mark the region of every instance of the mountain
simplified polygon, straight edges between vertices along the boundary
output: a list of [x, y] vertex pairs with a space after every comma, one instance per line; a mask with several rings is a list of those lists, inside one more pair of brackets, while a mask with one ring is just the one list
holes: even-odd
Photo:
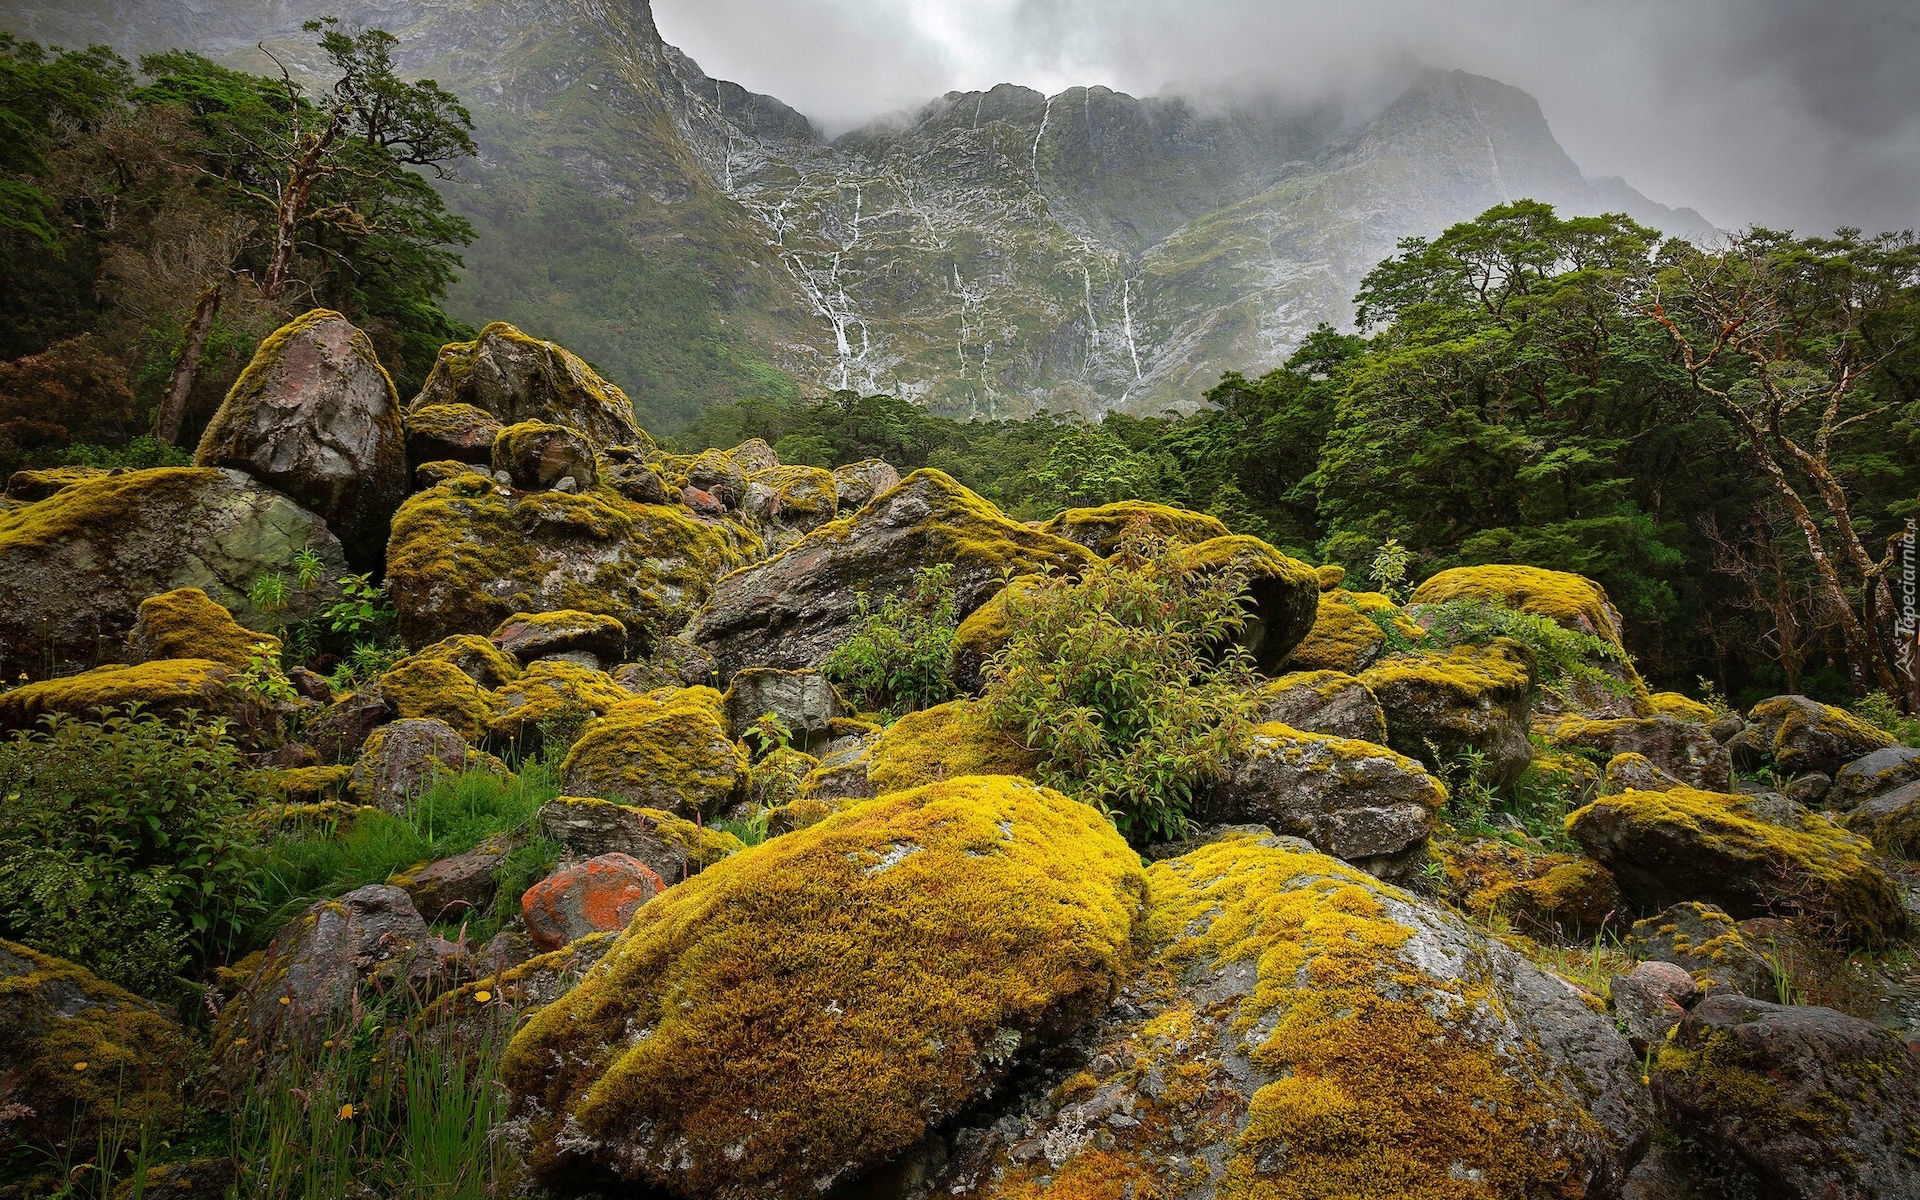
[[[1678, 236], [1712, 234], [1698, 214], [1661, 208], [1618, 180], [1588, 181], [1560, 147], [1531, 96], [1461, 71], [1423, 73], [1385, 110], [1356, 119], [1337, 103], [1293, 108], [1247, 102], [1222, 111], [1182, 97], [1140, 99], [1095, 86], [1048, 96], [1015, 85], [943, 96], [912, 114], [829, 139], [790, 106], [709, 76], [661, 38], [645, 0], [343, 0], [332, 7], [348, 25], [380, 25], [402, 37], [402, 67], [458, 91], [474, 110], [481, 156], [447, 198], [480, 232], [450, 307], [470, 320], [506, 319], [577, 349], [630, 389], [647, 420], [670, 427], [727, 398], [846, 388], [906, 395], [941, 413], [988, 416], [1191, 409], [1224, 369], [1263, 372], [1321, 321], [1348, 322], [1358, 281], [1405, 236], [1431, 235], [1502, 201], [1532, 196], [1573, 212], [1624, 211]], [[282, 0], [68, 0], [56, 9], [11, 0], [0, 27], [63, 45], [103, 41], [128, 54], [180, 45], [254, 69], [271, 69], [260, 42], [297, 71], [318, 67], [300, 7]]]

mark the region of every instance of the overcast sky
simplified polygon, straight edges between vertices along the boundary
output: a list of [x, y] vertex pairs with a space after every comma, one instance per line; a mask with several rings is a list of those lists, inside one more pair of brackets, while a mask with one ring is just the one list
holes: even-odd
[[1846, 223], [1873, 229], [1920, 227], [1920, 0], [652, 0], [660, 31], [713, 75], [783, 99], [835, 132], [944, 93], [1012, 81], [1054, 93], [1072, 86], [1102, 84], [1138, 95], [1191, 91], [1227, 80], [1297, 93], [1364, 92], [1416, 64], [1472, 69], [1536, 94], [1562, 144], [1589, 175], [1619, 174], [1658, 202], [1696, 207], [1722, 228], [1761, 223], [1819, 233]]

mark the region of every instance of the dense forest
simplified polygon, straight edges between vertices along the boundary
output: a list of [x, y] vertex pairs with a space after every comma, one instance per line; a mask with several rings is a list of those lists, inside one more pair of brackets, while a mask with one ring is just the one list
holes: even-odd
[[[1693, 691], [1708, 683], [1741, 700], [1787, 689], [1831, 698], [1897, 691], [1897, 540], [1920, 508], [1920, 250], [1910, 235], [1808, 237], [1755, 229], [1710, 249], [1668, 240], [1624, 217], [1568, 218], [1523, 200], [1427, 240], [1410, 241], [1365, 280], [1357, 334], [1322, 328], [1282, 367], [1257, 378], [1227, 375], [1193, 418], [956, 422], [889, 396], [838, 395], [732, 401], [667, 434], [692, 449], [764, 437], [785, 462], [824, 465], [880, 456], [902, 469], [935, 465], [1023, 518], [1123, 498], [1155, 498], [1203, 510], [1309, 560], [1362, 569], [1389, 540], [1412, 550], [1414, 581], [1454, 566], [1510, 561], [1582, 573], [1602, 582], [1627, 619], [1630, 642], [1651, 677]], [[467, 113], [440, 87], [395, 78], [388, 34], [348, 35], [314, 22], [332, 79], [325, 87], [235, 72], [188, 52], [148, 56], [135, 68], [103, 48], [67, 52], [0, 40], [0, 311], [0, 469], [65, 462], [142, 465], [180, 460], [261, 337], [296, 310], [334, 307], [367, 329], [405, 396], [417, 389], [440, 345], [472, 334], [441, 307], [469, 233], [434, 188], [472, 150]]]

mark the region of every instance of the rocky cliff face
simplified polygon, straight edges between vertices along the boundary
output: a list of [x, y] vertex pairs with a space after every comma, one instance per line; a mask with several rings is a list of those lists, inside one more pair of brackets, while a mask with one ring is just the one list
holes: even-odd
[[[1272, 368], [1320, 321], [1346, 322], [1359, 279], [1404, 236], [1430, 235], [1504, 200], [1533, 196], [1574, 211], [1624, 210], [1677, 234], [1708, 232], [1698, 215], [1661, 209], [1616, 179], [1589, 183], [1557, 144], [1535, 101], [1520, 91], [1460, 72], [1423, 74], [1382, 113], [1355, 121], [1332, 105], [1289, 110], [1254, 104], [1212, 111], [1178, 98], [1142, 100], [1103, 88], [1075, 88], [1052, 97], [1014, 86], [941, 97], [914, 114], [828, 140], [789, 106], [716, 79], [662, 40], [645, 0], [360, 0], [336, 5], [345, 22], [382, 25], [403, 37], [407, 68], [457, 89], [474, 108], [484, 155], [450, 199], [481, 231], [454, 304], [476, 319], [504, 318], [572, 344], [630, 388], [645, 421], [668, 424], [727, 396], [802, 386], [895, 392], [954, 415], [1022, 416], [1042, 408], [1089, 413], [1191, 408], [1222, 371]], [[177, 44], [255, 62], [257, 41], [311, 62], [294, 4], [87, 2], [9, 19], [18, 33], [71, 43], [106, 41], [127, 52]]]

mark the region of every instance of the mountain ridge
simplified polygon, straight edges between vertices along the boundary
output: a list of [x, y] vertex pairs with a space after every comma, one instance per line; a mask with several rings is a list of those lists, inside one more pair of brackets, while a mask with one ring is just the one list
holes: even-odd
[[[1223, 370], [1269, 370], [1319, 322], [1348, 323], [1359, 279], [1404, 236], [1428, 235], [1522, 194], [1582, 213], [1615, 208], [1676, 234], [1711, 234], [1697, 214], [1658, 207], [1619, 181], [1588, 181], [1555, 140], [1536, 102], [1524, 92], [1462, 72], [1425, 72], [1371, 119], [1355, 119], [1335, 104], [1207, 109], [1182, 96], [1140, 98], [1095, 86], [1048, 95], [1012, 84], [934, 98], [917, 110], [831, 137], [780, 100], [710, 76], [662, 38], [646, 0], [351, 0], [336, 6], [344, 23], [384, 26], [401, 37], [401, 67], [459, 91], [475, 113], [481, 156], [447, 198], [479, 231], [450, 307], [468, 320], [505, 319], [578, 348], [630, 390], [650, 421], [671, 426], [732, 397], [843, 389], [900, 394], [952, 416], [1008, 417], [1034, 413], [1191, 410]], [[47, 41], [107, 41], [127, 55], [179, 44], [260, 70], [259, 41], [298, 71], [318, 66], [291, 2], [79, 3], [11, 27]]]

